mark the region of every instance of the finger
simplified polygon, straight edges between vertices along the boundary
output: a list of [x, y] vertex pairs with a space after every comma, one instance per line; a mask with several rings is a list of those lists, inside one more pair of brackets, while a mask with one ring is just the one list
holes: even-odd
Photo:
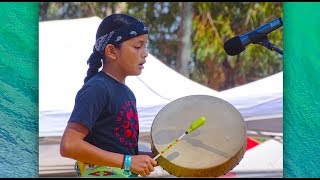
[[147, 174], [143, 171], [140, 173], [139, 174], [143, 177], [147, 176], [145, 175]]
[[153, 167], [156, 166], [157, 166], [157, 161], [153, 159], [151, 159], [151, 163]]
[[149, 162], [148, 165], [148, 170], [151, 172], [155, 171], [154, 170], [154, 168], [151, 162]]
[[149, 164], [146, 168], [145, 166], [145, 171], [144, 171], [146, 175], [150, 175]]
[[146, 168], [145, 173], [147, 176], [151, 174], [151, 173], [148, 168]]

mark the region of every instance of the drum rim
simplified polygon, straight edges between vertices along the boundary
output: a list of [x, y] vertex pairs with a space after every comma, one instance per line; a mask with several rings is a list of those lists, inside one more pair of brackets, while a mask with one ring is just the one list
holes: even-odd
[[[161, 156], [156, 160], [160, 166], [170, 174], [179, 177], [218, 177], [224, 175], [230, 171], [239, 164], [239, 163], [243, 157], [246, 151], [247, 138], [241, 147], [235, 155], [228, 160], [221, 164], [213, 167], [203, 168], [199, 169], [184, 167], [179, 166], [174, 164], [162, 156]], [[154, 147], [152, 143], [151, 145], [151, 149], [153, 154], [156, 155], [159, 153]], [[181, 171], [176, 172], [177, 167], [183, 169], [183, 171], [179, 170]]]
[[[164, 111], [164, 108], [165, 110], [167, 106], [168, 108], [168, 105], [172, 103], [180, 100], [183, 99], [191, 97], [199, 96], [200, 98], [200, 96], [204, 97], [208, 97], [212, 98], [212, 97], [222, 101], [235, 110], [235, 112], [237, 112], [240, 116], [240, 118], [241, 116], [243, 120], [244, 118], [241, 113], [240, 113], [238, 109], [235, 108], [232, 104], [225, 100], [215, 96], [209, 95], [203, 95], [199, 94], [197, 95], [190, 95], [178, 98], [172, 101], [167, 104], [162, 108], [160, 110], [156, 115], [153, 121], [151, 125], [151, 131], [152, 133], [153, 126], [155, 121], [154, 120], [156, 120], [160, 113]], [[246, 131], [247, 130], [246, 123], [244, 123], [244, 127]]]
[[[243, 120], [244, 134], [244, 138], [239, 150], [229, 159], [222, 163], [216, 166], [212, 167], [196, 169], [194, 168], [182, 167], [178, 165], [174, 164], [162, 156], [161, 156], [156, 160], [161, 167], [165, 170], [172, 175], [179, 177], [218, 177], [225, 174], [234, 168], [240, 162], [244, 155], [246, 151], [247, 139], [247, 129], [246, 124], [242, 115], [233, 105], [225, 100], [215, 96], [209, 95], [203, 95], [200, 94], [196, 95], [190, 95], [178, 98], [170, 102], [163, 107], [157, 114], [154, 119], [155, 120], [159, 117], [161, 113], [167, 109], [168, 105], [180, 100], [183, 99], [199, 96], [197, 97], [203, 97], [214, 98], [219, 100], [231, 107], [234, 111], [238, 113]], [[155, 148], [152, 134], [152, 130], [154, 130], [154, 125], [155, 121], [152, 121], [150, 136], [151, 138], [151, 150], [154, 156], [158, 155], [159, 153]], [[184, 169], [181, 171], [180, 169], [178, 172], [174, 171], [178, 168]]]

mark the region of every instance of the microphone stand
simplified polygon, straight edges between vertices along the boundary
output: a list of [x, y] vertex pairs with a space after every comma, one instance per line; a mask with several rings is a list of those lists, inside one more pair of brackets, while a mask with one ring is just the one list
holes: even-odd
[[267, 48], [272, 51], [275, 51], [282, 55], [283, 55], [283, 51], [277, 47], [272, 43], [270, 42], [267, 36], [265, 36], [265, 37], [261, 39], [261, 41], [256, 42], [253, 44], [258, 44], [263, 46]]

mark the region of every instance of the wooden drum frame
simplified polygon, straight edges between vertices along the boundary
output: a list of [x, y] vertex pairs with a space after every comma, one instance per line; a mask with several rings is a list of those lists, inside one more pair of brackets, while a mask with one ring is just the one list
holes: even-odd
[[186, 131], [193, 121], [202, 116], [206, 118], [206, 123], [197, 129], [186, 135], [157, 159], [158, 164], [165, 170], [171, 174], [178, 177], [218, 177], [225, 174], [234, 168], [241, 160], [246, 150], [247, 136], [245, 121], [239, 111], [233, 106], [227, 102], [219, 98], [206, 95], [191, 95], [174, 100], [162, 108], [156, 116], [152, 124], [151, 131], [151, 149], [154, 156], [157, 155], [173, 141], [180, 137]]

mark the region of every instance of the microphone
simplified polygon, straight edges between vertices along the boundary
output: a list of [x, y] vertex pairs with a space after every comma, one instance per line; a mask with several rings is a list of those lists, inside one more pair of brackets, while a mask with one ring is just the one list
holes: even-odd
[[245, 34], [240, 36], [236, 36], [228, 40], [224, 43], [224, 48], [227, 54], [233, 56], [238, 54], [244, 51], [246, 46], [250, 44], [250, 43], [254, 43], [254, 44], [258, 43], [266, 38], [267, 38], [267, 34], [282, 26], [283, 24], [282, 18], [278, 18], [249, 32]]

